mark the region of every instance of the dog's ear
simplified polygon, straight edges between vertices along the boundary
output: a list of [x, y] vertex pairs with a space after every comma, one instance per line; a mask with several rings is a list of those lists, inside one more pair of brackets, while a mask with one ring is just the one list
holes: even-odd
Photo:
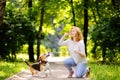
[[48, 52], [46, 57], [49, 57], [50, 56], [50, 52]]

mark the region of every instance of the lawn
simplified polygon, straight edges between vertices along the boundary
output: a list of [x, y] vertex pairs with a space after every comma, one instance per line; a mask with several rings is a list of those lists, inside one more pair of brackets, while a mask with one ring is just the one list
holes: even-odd
[[[113, 64], [109, 65], [102, 64], [96, 63], [90, 63], [87, 65], [91, 66], [91, 75], [90, 76], [92, 80], [120, 80], [120, 66], [118, 65], [111, 65]], [[12, 62], [0, 61], [0, 80], [3, 80], [17, 73], [19, 73], [19, 72], [28, 68], [24, 63], [24, 62], [19, 61], [15, 62]]]
[[92, 80], [120, 80], [120, 66], [118, 65], [111, 65], [113, 64], [109, 65], [102, 64], [96, 63], [89, 63], [91, 64], [87, 64], [91, 66], [91, 73], [90, 78], [91, 76]]
[[26, 69], [28, 67], [23, 63], [25, 62], [16, 61], [18, 62], [12, 62], [0, 61], [0, 80], [4, 80], [9, 77], [21, 71]]

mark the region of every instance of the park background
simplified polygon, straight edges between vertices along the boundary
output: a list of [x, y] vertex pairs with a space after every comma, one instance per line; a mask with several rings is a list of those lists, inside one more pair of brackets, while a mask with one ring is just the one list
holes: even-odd
[[36, 61], [40, 54], [42, 54], [48, 52], [52, 52], [55, 57], [68, 57], [69, 53], [66, 47], [61, 47], [57, 44], [60, 38], [65, 32], [69, 31], [72, 26], [77, 26], [81, 28], [84, 37], [84, 41], [86, 46], [86, 52], [88, 61], [88, 65], [92, 67], [91, 76], [92, 80], [119, 80], [120, 76], [120, 1], [118, 0], [0, 0], [0, 79], [3, 80], [6, 78], [11, 76], [27, 68], [27, 67], [22, 61], [23, 58], [31, 62], [31, 63]]

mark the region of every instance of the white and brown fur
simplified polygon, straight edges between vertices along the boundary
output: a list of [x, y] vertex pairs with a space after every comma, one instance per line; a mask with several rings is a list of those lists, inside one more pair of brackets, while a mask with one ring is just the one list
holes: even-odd
[[41, 76], [42, 74], [46, 77], [48, 75], [46, 71], [49, 70], [49, 74], [51, 74], [51, 70], [49, 64], [48, 60], [47, 62], [47, 57], [50, 56], [49, 51], [48, 54], [43, 54], [40, 56], [39, 57], [39, 58], [36, 63], [30, 64], [26, 61], [24, 60], [25, 63], [29, 66], [31, 74], [34, 75], [34, 74], [38, 74], [38, 72], [41, 72]]

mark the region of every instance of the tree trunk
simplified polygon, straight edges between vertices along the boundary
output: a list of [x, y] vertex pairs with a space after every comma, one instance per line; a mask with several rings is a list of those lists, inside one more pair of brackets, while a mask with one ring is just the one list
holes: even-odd
[[111, 0], [112, 5], [118, 12], [119, 14], [120, 12], [120, 0]]
[[106, 54], [106, 48], [107, 47], [103, 46], [102, 50], [102, 54], [103, 62], [102, 60], [103, 64], [106, 60], [106, 56], [105, 58]]
[[4, 24], [3, 23], [4, 13], [5, 12], [6, 0], [0, 0], [0, 25]]
[[87, 54], [87, 39], [88, 27], [88, 0], [84, 0], [84, 40], [85, 46], [86, 56]]
[[74, 26], [76, 26], [75, 15], [74, 7], [73, 4], [73, 0], [71, 0], [71, 4], [73, 17]]
[[34, 62], [32, 61], [36, 60], [34, 58], [34, 53], [33, 48], [34, 42], [33, 41], [29, 41], [28, 44], [29, 45], [28, 48], [29, 60], [30, 61]]
[[[29, 60], [30, 61], [34, 62], [32, 61], [36, 60], [34, 58], [34, 49], [33, 51], [34, 47], [33, 49], [34, 41], [34, 34], [31, 33], [31, 35], [29, 35], [28, 48]], [[29, 0], [28, 4], [29, 12], [28, 10], [29, 14], [30, 20], [32, 20], [31, 15], [32, 17], [31, 13], [32, 9], [32, 0]], [[31, 27], [32, 27], [32, 26], [31, 25]]]
[[95, 40], [94, 45], [92, 51], [92, 52], [94, 55], [93, 54], [94, 59], [97, 59], [96, 49], [97, 47], [97, 42]]
[[40, 25], [37, 38], [37, 60], [39, 58], [40, 52], [40, 43], [41, 45], [40, 39], [41, 41], [42, 28], [44, 15], [44, 6], [45, 0], [42, 0], [41, 2], [42, 6], [41, 4], [42, 7], [40, 11]]
[[[0, 0], [0, 29], [4, 28], [4, 24], [3, 23], [5, 10], [6, 2], [6, 0]], [[0, 58], [4, 58], [3, 59], [7, 56], [4, 54], [8, 51], [6, 51], [5, 42], [3, 38], [4, 35], [6, 34], [1, 34], [5, 32], [3, 31], [1, 31], [0, 34], [0, 47], [1, 45], [0, 50]]]

